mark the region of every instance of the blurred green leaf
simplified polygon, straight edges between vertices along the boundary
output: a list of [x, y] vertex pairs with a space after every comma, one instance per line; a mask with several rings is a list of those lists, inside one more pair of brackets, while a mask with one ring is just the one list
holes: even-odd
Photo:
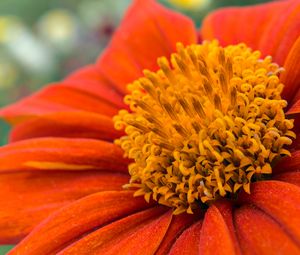
[[4, 255], [15, 246], [8, 245], [6, 246], [0, 246], [0, 255]]
[[0, 135], [1, 133], [0, 141], [0, 145], [3, 145], [7, 143], [7, 138], [9, 129], [9, 125], [4, 122], [5, 121], [0, 120]]

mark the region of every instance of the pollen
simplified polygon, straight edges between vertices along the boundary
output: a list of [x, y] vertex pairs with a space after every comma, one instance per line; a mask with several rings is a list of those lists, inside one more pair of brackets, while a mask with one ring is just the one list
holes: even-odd
[[129, 166], [130, 182], [123, 187], [136, 189], [135, 196], [144, 196], [146, 201], [152, 199], [161, 204], [174, 208], [174, 214], [193, 213], [196, 209], [223, 197], [234, 198], [242, 190], [250, 194], [250, 183], [271, 177], [273, 165], [281, 158], [291, 154], [287, 149], [295, 135], [292, 131], [293, 121], [285, 117], [284, 109], [288, 103], [279, 96], [284, 88], [277, 75], [284, 70], [273, 62], [270, 56], [261, 59], [260, 51], [253, 51], [244, 44], [232, 45], [223, 48], [215, 41], [186, 46], [178, 43], [176, 53], [172, 54], [169, 60], [165, 57], [158, 59], [159, 70], [155, 73], [144, 69], [144, 76], [128, 85], [129, 94], [125, 98], [125, 103], [129, 106], [129, 110], [122, 110], [114, 117], [115, 129], [125, 130], [125, 135], [115, 141], [124, 151], [125, 156], [133, 161]]

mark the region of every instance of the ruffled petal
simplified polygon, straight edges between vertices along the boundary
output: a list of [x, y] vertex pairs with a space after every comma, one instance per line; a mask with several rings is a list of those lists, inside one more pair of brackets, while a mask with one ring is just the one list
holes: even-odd
[[253, 204], [270, 216], [279, 223], [284, 230], [300, 245], [300, 188], [295, 185], [283, 182], [277, 181], [262, 181], [254, 183], [251, 187], [251, 194], [241, 193], [239, 197], [240, 203]]
[[181, 234], [172, 247], [170, 251], [169, 255], [196, 255], [200, 254], [199, 251], [199, 243], [200, 237], [202, 234], [201, 228], [202, 226], [202, 221], [198, 221], [198, 222], [193, 224], [192, 226], [188, 228]]
[[[84, 237], [78, 241], [72, 244], [59, 253], [58, 254], [64, 255], [79, 254], [83, 255], [96, 254], [108, 254], [112, 252], [111, 249], [115, 250], [118, 248], [118, 252], [112, 254], [118, 254], [119, 251], [122, 254], [126, 254], [121, 245], [126, 240], [127, 242], [129, 237], [135, 236], [144, 229], [151, 227], [158, 227], [154, 224], [161, 224], [157, 220], [166, 210], [166, 208], [158, 206], [129, 216], [117, 221], [112, 223], [97, 230]], [[144, 236], [143, 244], [148, 243], [146, 251], [154, 253], [150, 249], [149, 241], [154, 241], [150, 236]], [[135, 243], [135, 247], [129, 252], [136, 252], [136, 248], [140, 246]], [[143, 250], [140, 254], [145, 254]]]
[[128, 176], [120, 174], [90, 171], [82, 172], [73, 172], [57, 171], [55, 172], [21, 172], [5, 174], [0, 174], [0, 243], [5, 244], [12, 243], [16, 243], [26, 236], [33, 228], [54, 211], [76, 200], [93, 193], [102, 191], [117, 190], [121, 190], [123, 184], [128, 182]]
[[168, 254], [170, 250], [176, 239], [180, 236], [182, 232], [192, 224], [198, 219], [200, 218], [201, 214], [202, 213], [198, 212], [192, 215], [183, 214], [175, 216], [173, 216], [172, 221], [169, 228], [162, 241], [158, 249], [155, 254], [156, 255], [163, 255]]
[[285, 172], [287, 173], [282, 173], [274, 176], [273, 179], [281, 181], [290, 183], [295, 185], [300, 186], [300, 172]]
[[196, 31], [193, 22], [188, 18], [176, 12], [169, 10], [152, 0], [135, 0], [132, 5], [128, 10], [119, 28], [115, 33], [108, 47], [99, 59], [97, 63], [99, 69], [106, 79], [118, 87], [119, 91], [126, 94], [126, 85], [132, 82], [141, 76], [144, 69], [156, 70], [158, 67], [156, 62], [158, 57], [164, 56], [168, 56], [175, 51], [177, 42], [181, 42], [186, 45], [197, 42]]
[[85, 170], [94, 169], [98, 170], [119, 171], [127, 172], [127, 168], [128, 160], [123, 158], [123, 151], [115, 144], [99, 140], [87, 139], [48, 138], [38, 138], [36, 139], [31, 139], [9, 144], [0, 148], [0, 171], [40, 170]]
[[[211, 205], [207, 211], [204, 218], [201, 233], [199, 248], [199, 254], [212, 254], [210, 255], [219, 254], [230, 255], [236, 254], [240, 254], [239, 249], [235, 235], [232, 220], [232, 214], [230, 204], [225, 202], [219, 206]], [[223, 213], [220, 212], [223, 211]]]
[[299, 254], [300, 250], [295, 243], [282, 228], [278, 225], [276, 221], [270, 217], [260, 210], [252, 206], [243, 206], [235, 211], [234, 216], [234, 220], [243, 254], [258, 254], [262, 255], [277, 254]]
[[45, 114], [28, 120], [14, 126], [10, 134], [10, 141], [13, 142], [21, 140], [42, 137], [54, 137], [77, 138], [90, 138], [111, 141], [123, 135], [123, 133], [115, 129], [112, 119], [107, 116], [90, 112], [80, 111], [74, 111], [72, 112], [60, 112]]
[[243, 42], [255, 50], [261, 50], [264, 56], [269, 55], [273, 56], [275, 61], [281, 65], [283, 64], [289, 52], [299, 35], [299, 19], [300, 5], [299, 1], [288, 0], [286, 1], [276, 1], [269, 3], [244, 7], [234, 7], [221, 9], [212, 13], [204, 20], [201, 32], [203, 39], [211, 40], [216, 38], [220, 41], [221, 45], [237, 44]]
[[98, 227], [102, 226], [120, 218], [147, 208], [150, 206], [143, 198], [133, 198], [133, 192], [129, 191], [109, 191], [105, 192], [101, 192], [88, 196], [66, 206], [52, 214], [39, 225], [8, 254], [34, 255], [43, 254], [52, 254], [64, 248], [69, 242], [79, 238], [83, 235]]

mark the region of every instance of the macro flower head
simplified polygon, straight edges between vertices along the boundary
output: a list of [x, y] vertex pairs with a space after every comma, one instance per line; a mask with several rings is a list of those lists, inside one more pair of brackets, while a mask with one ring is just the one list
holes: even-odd
[[9, 143], [0, 148], [0, 241], [4, 244], [18, 244], [9, 254], [300, 254], [300, 154], [299, 150], [300, 72], [300, 2], [295, 0], [276, 1], [254, 6], [224, 8], [209, 14], [199, 30], [188, 17], [165, 8], [153, 0], [137, 0], [132, 3], [108, 47], [95, 63], [85, 67], [68, 76], [63, 81], [48, 85], [40, 91], [0, 110], [0, 115], [12, 125]]

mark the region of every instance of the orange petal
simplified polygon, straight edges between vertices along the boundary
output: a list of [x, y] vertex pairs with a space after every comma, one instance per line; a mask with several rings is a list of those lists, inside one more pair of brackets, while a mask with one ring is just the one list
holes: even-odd
[[293, 104], [291, 106], [287, 113], [287, 115], [292, 115], [292, 118], [294, 118], [293, 116], [297, 115], [295, 116], [298, 118], [299, 118], [300, 110], [300, 99], [298, 100]]
[[39, 225], [20, 243], [12, 250], [10, 254], [34, 255], [41, 254], [53, 254], [65, 247], [69, 242], [91, 231], [97, 227], [99, 227], [109, 223], [119, 218], [124, 217], [135, 212], [145, 209], [150, 206], [148, 205], [143, 198], [133, 198], [133, 192], [129, 191], [110, 191], [106, 192], [99, 192], [81, 199], [64, 207], [60, 210], [51, 215]]
[[198, 215], [198, 211], [196, 214], [190, 215], [184, 213], [176, 216], [173, 216], [172, 221], [168, 230], [158, 249], [155, 254], [156, 255], [163, 255], [168, 254], [170, 250], [176, 239], [180, 236], [182, 232], [198, 219], [199, 219], [201, 214], [200, 211]]
[[114, 35], [107, 49], [99, 59], [97, 64], [102, 74], [111, 82], [117, 86], [122, 93], [126, 94], [126, 85], [132, 82], [141, 76], [144, 69], [156, 70], [158, 67], [156, 62], [158, 57], [164, 56], [168, 56], [175, 51], [177, 42], [181, 42], [186, 45], [197, 42], [195, 27], [192, 20], [184, 16], [173, 11], [169, 10], [152, 0], [135, 0], [127, 12], [119, 28]]
[[54, 172], [20, 172], [5, 174], [0, 174], [0, 243], [4, 244], [11, 243], [16, 243], [26, 236], [34, 227], [54, 211], [78, 199], [93, 193], [101, 191], [114, 190], [121, 190], [123, 184], [128, 182], [128, 176], [114, 173], [106, 173], [94, 171], [78, 172], [52, 171]]
[[[202, 227], [199, 248], [199, 254], [225, 254], [223, 255], [239, 254], [239, 250], [238, 246], [234, 232], [232, 221], [232, 214], [230, 204], [218, 205], [220, 206], [211, 205], [207, 211], [205, 215]], [[222, 210], [223, 214], [219, 211]], [[226, 224], [229, 223], [230, 227]], [[224, 216], [226, 216], [226, 221], [224, 217]]]
[[127, 172], [127, 160], [123, 158], [123, 152], [119, 147], [112, 143], [106, 142], [100, 140], [86, 139], [49, 138], [39, 138], [35, 139], [31, 139], [9, 144], [0, 148], [0, 171], [38, 170], [85, 170], [92, 169], [114, 171], [122, 171]]
[[95, 65], [88, 65], [72, 73], [65, 78], [62, 85], [69, 87], [78, 89], [82, 91], [87, 92], [107, 101], [121, 108], [125, 107], [123, 100], [123, 95], [117, 91], [115, 87], [110, 83], [102, 76], [101, 76], [99, 71]]
[[72, 112], [61, 112], [46, 114], [25, 121], [15, 126], [10, 133], [10, 142], [33, 138], [42, 137], [64, 137], [87, 138], [101, 139], [104, 140], [111, 141], [123, 135], [120, 131], [115, 130], [112, 118], [99, 114], [89, 112], [77, 111]]
[[169, 255], [196, 255], [200, 254], [199, 251], [199, 243], [200, 237], [202, 234], [201, 228], [202, 226], [202, 221], [198, 221], [198, 222], [193, 224], [192, 226], [188, 228], [181, 234], [172, 247], [170, 252]]
[[[299, 92], [300, 86], [300, 31], [300, 17], [299, 19], [300, 14], [299, 12], [298, 17], [298, 38], [294, 44], [293, 45], [288, 54], [283, 66], [285, 68], [285, 72], [282, 73], [280, 77], [282, 82], [285, 86], [282, 97], [287, 98], [291, 101], [296, 101], [300, 99], [300, 90]], [[298, 113], [299, 111], [299, 102], [298, 103]]]
[[295, 185], [283, 182], [277, 181], [261, 181], [254, 183], [251, 187], [251, 194], [241, 193], [238, 199], [243, 203], [249, 203], [253, 204], [277, 221], [285, 231], [296, 240], [300, 246], [300, 188]]
[[285, 232], [276, 222], [276, 221], [258, 209], [254, 207], [248, 206], [243, 206], [235, 211], [234, 216], [234, 220], [243, 254], [258, 254], [262, 255], [277, 254], [300, 254], [300, 250], [297, 246]]
[[61, 111], [76, 111], [80, 110], [103, 114], [111, 117], [118, 112], [118, 107], [115, 105], [90, 93], [81, 91], [80, 90], [61, 85], [50, 85], [38, 92], [16, 103], [6, 107], [0, 110], [0, 116], [4, 118], [10, 123], [15, 124], [32, 117], [39, 116], [44, 114], [53, 113]]
[[[143, 228], [148, 227], [158, 222], [156, 218], [163, 214], [167, 210], [163, 207], [155, 207], [138, 213], [134, 214], [112, 223], [99, 229], [84, 237], [78, 241], [72, 244], [58, 254], [64, 255], [71, 254], [82, 254], [80, 255], [88, 254], [106, 254], [106, 251], [110, 251], [110, 249], [113, 249], [126, 239], [127, 240], [129, 236], [135, 235], [143, 229]], [[120, 246], [120, 252], [124, 252], [123, 248]], [[130, 252], [134, 252], [137, 248], [133, 248]], [[146, 240], [144, 241], [148, 242], [151, 240]], [[146, 248], [149, 250], [150, 246]], [[144, 254], [144, 250], [141, 254]]]
[[281, 159], [278, 163], [273, 169], [273, 171], [275, 174], [283, 172], [294, 172], [300, 170], [300, 150], [298, 150], [293, 152], [292, 152], [290, 157], [287, 156]]
[[282, 173], [274, 176], [273, 179], [281, 181], [290, 183], [295, 185], [300, 186], [300, 172], [285, 172], [287, 173]]
[[217, 38], [222, 45], [236, 44], [237, 43], [243, 42], [255, 50], [261, 50], [264, 56], [269, 55], [273, 56], [275, 61], [281, 65], [282, 65], [292, 46], [299, 36], [299, 17], [300, 5], [299, 1], [289, 0], [285, 1], [276, 1], [269, 3], [244, 7], [236, 7], [220, 9], [212, 13], [204, 20], [201, 32], [203, 39], [211, 40]]

